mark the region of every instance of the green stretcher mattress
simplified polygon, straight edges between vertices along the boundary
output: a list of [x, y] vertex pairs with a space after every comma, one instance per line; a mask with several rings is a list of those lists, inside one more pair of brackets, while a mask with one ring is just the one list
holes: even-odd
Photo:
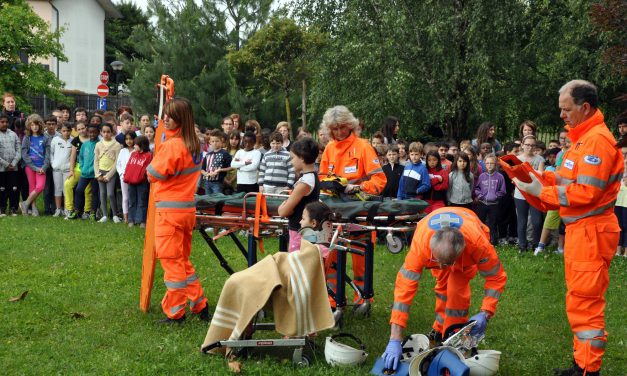
[[[377, 217], [386, 217], [385, 221], [392, 221], [401, 216], [409, 216], [417, 218], [429, 206], [427, 202], [420, 200], [395, 200], [373, 201], [344, 201], [338, 198], [321, 195], [321, 201], [328, 205], [333, 212], [340, 216], [343, 221], [350, 221], [358, 217], [366, 217], [368, 222], [372, 222]], [[241, 214], [245, 193], [238, 193], [231, 195], [216, 194], [197, 196], [195, 197], [197, 213], [209, 215], [221, 215], [225, 213]], [[269, 216], [278, 216], [278, 207], [286, 199], [274, 197], [266, 197], [266, 204]], [[254, 215], [256, 203], [256, 196], [246, 197], [246, 207], [247, 215]], [[411, 221], [415, 218], [407, 218]]]

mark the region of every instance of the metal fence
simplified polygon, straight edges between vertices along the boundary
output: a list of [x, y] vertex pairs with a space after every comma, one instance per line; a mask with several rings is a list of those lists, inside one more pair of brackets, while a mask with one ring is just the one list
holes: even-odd
[[[131, 97], [126, 95], [108, 97], [104, 98], [106, 103], [105, 108], [99, 107], [102, 103], [99, 96], [92, 94], [80, 94], [66, 93], [65, 95], [73, 100], [73, 103], [70, 108], [84, 107], [90, 113], [98, 109], [116, 111], [121, 106], [131, 106]], [[50, 116], [57, 107], [59, 102], [51, 100], [44, 95], [33, 97], [30, 98], [30, 103], [32, 107], [31, 113], [36, 113], [44, 117]]]

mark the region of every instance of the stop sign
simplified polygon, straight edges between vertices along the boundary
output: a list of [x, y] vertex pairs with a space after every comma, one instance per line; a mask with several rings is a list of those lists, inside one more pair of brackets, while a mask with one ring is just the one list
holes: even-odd
[[107, 71], [102, 71], [99, 78], [102, 84], [106, 84], [109, 80], [109, 75]]
[[107, 85], [103, 84], [102, 84], [98, 86], [97, 91], [98, 96], [99, 96], [104, 98], [105, 96], [106, 98], [109, 93], [109, 89]]

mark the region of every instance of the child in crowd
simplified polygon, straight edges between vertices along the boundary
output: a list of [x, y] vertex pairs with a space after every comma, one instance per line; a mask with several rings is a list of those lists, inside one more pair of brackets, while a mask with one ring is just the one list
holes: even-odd
[[504, 177], [497, 171], [497, 157], [493, 154], [489, 154], [484, 157], [484, 162], [486, 166], [486, 171], [481, 174], [475, 187], [475, 197], [477, 201], [477, 212], [478, 216], [482, 222], [486, 223], [490, 230], [490, 240], [493, 245], [498, 244], [498, 228], [497, 228], [499, 212], [498, 213], [500, 199], [506, 194]]
[[492, 144], [488, 142], [485, 142], [480, 145], [479, 151], [478, 160], [484, 172], [485, 171], [486, 171], [485, 161], [485, 157], [488, 155], [493, 153], [493, 149]]
[[270, 151], [266, 152], [261, 161], [259, 169], [259, 191], [271, 194], [277, 194], [288, 189], [294, 185], [295, 177], [295, 171], [291, 159], [290, 153], [283, 148], [283, 136], [278, 132], [273, 132], [270, 137]]
[[407, 143], [403, 140], [398, 140], [397, 142], [399, 158], [398, 161], [399, 164], [404, 166], [407, 162], [408, 158], [407, 151]]
[[374, 133], [371, 139], [371, 143], [372, 147], [376, 149], [379, 146], [384, 144], [384, 138], [385, 138], [382, 132], [378, 131]]
[[124, 180], [124, 175], [130, 156], [134, 149], [134, 141], [137, 136], [135, 132], [130, 132], [126, 134], [124, 139], [125, 143], [125, 147], [120, 150], [117, 158], [116, 165], [116, 169], [119, 175], [120, 182], [122, 194], [122, 202], [123, 218], [125, 223], [128, 223], [129, 198], [128, 188], [128, 184]]
[[537, 142], [536, 140], [536, 146], [533, 151], [535, 155], [538, 155], [544, 157], [546, 151], [546, 147], [544, 143], [544, 142], [538, 140]]
[[243, 139], [244, 149], [241, 149], [236, 152], [230, 166], [237, 170], [237, 192], [259, 192], [259, 187], [257, 183], [257, 170], [259, 166], [261, 157], [261, 153], [254, 148], [256, 137], [253, 133], [249, 132], [244, 135]]
[[469, 157], [469, 166], [470, 170], [473, 175], [474, 181], [477, 182], [479, 177], [484, 170], [483, 169], [477, 158], [477, 153], [474, 147], [469, 146], [461, 150]]
[[[302, 217], [300, 224], [301, 228], [299, 232], [300, 238], [315, 244], [318, 242], [318, 232], [322, 231], [322, 226], [325, 221], [331, 221], [335, 220], [335, 215], [325, 203], [318, 201], [314, 201], [309, 203], [304, 207]], [[321, 245], [319, 245], [321, 255], [325, 260], [328, 255], [329, 251], [328, 247]]]
[[131, 227], [135, 224], [139, 224], [141, 228], [145, 228], [148, 201], [149, 185], [146, 172], [147, 168], [152, 160], [148, 138], [144, 136], [138, 136], [134, 141], [133, 151], [130, 155], [124, 174], [124, 180], [128, 187], [129, 209], [128, 222], [128, 226]]
[[[241, 136], [238, 130], [232, 130], [227, 134], [228, 138], [226, 145], [227, 145], [227, 150], [231, 156], [233, 158], [238, 150], [241, 142]], [[232, 168], [227, 174], [224, 180], [224, 189], [225, 193], [230, 194], [236, 189], [237, 185], [237, 170]], [[229, 116], [228, 121], [232, 129], [232, 121]], [[223, 128], [225, 128], [225, 124], [223, 122]]]
[[99, 126], [96, 124], [89, 124], [87, 128], [87, 132], [89, 139], [83, 142], [78, 153], [78, 163], [80, 167], [80, 177], [76, 188], [74, 200], [74, 211], [68, 217], [68, 219], [76, 219], [81, 217], [85, 203], [86, 188], [90, 185], [91, 191], [91, 210], [88, 215], [89, 219], [96, 220], [95, 214], [99, 204], [99, 189], [98, 182], [95, 178], [95, 173], [94, 169], [95, 161], [95, 150], [98, 140]]
[[[619, 191], [617, 196], [616, 203], [614, 210], [621, 230], [618, 244], [615, 255], [620, 256], [627, 257], [627, 232], [626, 234], [627, 226], [627, 147], [622, 147], [621, 150], [622, 154], [625, 159], [625, 167]], [[618, 122], [619, 126], [622, 123]]]
[[[518, 248], [521, 253], [529, 249], [534, 250], [540, 242], [540, 238], [542, 227], [542, 212], [530, 205], [516, 187], [514, 195], [517, 217]], [[523, 137], [522, 142], [523, 148], [522, 153], [517, 156], [521, 162], [528, 162], [537, 172], [542, 173], [544, 170], [544, 158], [534, 154], [534, 150], [536, 142], [536, 137], [530, 134]], [[529, 244], [526, 237], [528, 219], [529, 215], [531, 217], [532, 233], [532, 242]]]
[[133, 116], [127, 113], [123, 113], [120, 117], [120, 123], [119, 130], [116, 136], [115, 135], [115, 140], [120, 144], [122, 148], [126, 147], [125, 135], [132, 132], [135, 133], [133, 130], [134, 126], [134, 120]]
[[463, 153], [458, 153], [449, 176], [449, 185], [447, 193], [447, 199], [450, 206], [456, 206], [471, 209], [473, 201], [472, 195], [474, 186], [474, 177], [470, 170], [470, 161], [468, 155], [462, 152]]
[[555, 148], [559, 148], [560, 146], [560, 144], [558, 140], [553, 139], [549, 141], [548, 146], [548, 150], [554, 149]]
[[21, 156], [28, 182], [29, 190], [29, 194], [26, 200], [20, 203], [20, 207], [22, 214], [27, 215], [29, 209], [34, 217], [39, 215], [36, 205], [36, 199], [42, 192], [45, 186], [46, 180], [46, 171], [50, 164], [50, 153], [48, 139], [43, 135], [44, 124], [43, 120], [38, 114], [33, 114], [28, 117], [26, 121], [26, 134], [22, 141]]
[[[515, 244], [517, 241], [517, 219], [513, 195], [515, 187], [510, 178], [503, 172], [499, 172], [504, 178], [506, 193], [499, 202], [499, 219], [498, 223], [500, 240], [499, 243], [503, 245], [508, 244]], [[504, 145], [504, 150], [505, 155], [517, 155], [519, 151], [519, 148], [517, 144], [513, 142], [509, 142]]]
[[210, 131], [209, 136], [209, 142], [211, 151], [207, 153], [202, 163], [201, 172], [204, 182], [205, 194], [220, 193], [224, 193], [224, 180], [228, 171], [232, 169], [231, 167], [232, 157], [223, 147], [223, 142], [226, 136], [221, 130], [215, 129]]
[[403, 174], [400, 179], [397, 194], [397, 198], [402, 199], [421, 199], [423, 194], [427, 192], [431, 187], [430, 179], [427, 169], [422, 161], [423, 153], [423, 145], [419, 142], [412, 142], [409, 147], [409, 160], [404, 169]]
[[388, 145], [386, 144], [381, 144], [375, 148], [375, 150], [377, 154], [379, 162], [381, 166], [385, 166], [388, 162], [387, 159], [387, 155]]
[[405, 167], [398, 162], [399, 154], [399, 150], [398, 145], [391, 144], [389, 147], [386, 155], [388, 163], [382, 167], [384, 173], [387, 179], [386, 184], [382, 193], [382, 197], [393, 198], [397, 197], [399, 183]]
[[[456, 157], [459, 152], [459, 149], [457, 144], [455, 141], [451, 141], [448, 146], [448, 150], [446, 154], [445, 158], [451, 162], [451, 168], [452, 166], [453, 161], [454, 163]], [[442, 157], [441, 153], [440, 156]], [[444, 163], [443, 166], [444, 168]]]
[[[74, 192], [81, 176], [80, 164], [78, 162], [78, 157], [82, 144], [89, 139], [86, 123], [84, 122], [77, 122], [75, 125], [77, 136], [71, 140], [72, 150], [71, 148], [69, 171], [68, 177], [64, 183], [65, 220], [69, 219], [70, 214], [74, 211]], [[84, 212], [88, 212], [91, 207], [91, 187], [88, 185], [86, 189], [86, 196], [85, 203]]]
[[[429, 152], [434, 151], [438, 151], [439, 149], [438, 145], [436, 143], [432, 142], [427, 142], [423, 147], [423, 157], [427, 155]], [[427, 162], [424, 160], [423, 158], [423, 162]]]
[[448, 143], [443, 141], [438, 144], [438, 153], [440, 160], [440, 164], [443, 169], [448, 172], [452, 169], [451, 168], [452, 162], [446, 157], [448, 156], [450, 147]]
[[51, 165], [53, 172], [54, 193], [56, 209], [53, 216], [56, 217], [63, 215], [63, 199], [64, 183], [68, 178], [70, 170], [70, 157], [72, 149], [71, 138], [72, 129], [69, 123], [64, 123], [61, 128], [61, 135], [53, 138], [50, 145], [51, 161]]
[[106, 123], [101, 126], [101, 135], [102, 139], [97, 144], [94, 151], [95, 155], [94, 160], [94, 165], [95, 177], [98, 182], [100, 195], [100, 203], [102, 216], [99, 222], [104, 223], [108, 221], [107, 198], [108, 198], [112, 213], [114, 223], [118, 223], [122, 221], [117, 215], [117, 204], [115, 196], [115, 188], [117, 176], [115, 165], [121, 146], [113, 137], [113, 128], [110, 124]]
[[152, 125], [148, 125], [144, 128], [144, 131], [143, 135], [148, 139], [150, 151], [154, 153], [155, 143], [155, 136], [156, 132], [154, 126]]
[[[549, 237], [553, 233], [555, 233], [559, 228], [561, 219], [559, 215], [559, 210], [549, 210], [546, 214], [544, 221], [539, 243], [538, 244], [534, 251], [534, 257], [543, 252], [548, 243]], [[562, 150], [559, 148], [555, 148], [547, 151], [547, 158], [545, 162], [545, 171], [556, 171], [556, 166], [555, 166], [557, 154]]]
[[301, 235], [299, 233], [301, 226], [300, 222], [303, 217], [303, 213], [305, 206], [311, 202], [317, 202], [319, 199], [319, 182], [317, 174], [314, 169], [314, 164], [319, 152], [318, 144], [311, 138], [306, 137], [299, 140], [292, 144], [290, 152], [294, 169], [300, 176], [299, 180], [295, 183], [294, 188], [288, 199], [279, 206], [278, 213], [280, 216], [288, 218], [289, 242], [289, 251], [292, 252], [300, 248]]
[[459, 144], [459, 150], [462, 151], [467, 148], [467, 147], [472, 146], [471, 141], [472, 140], [462, 140]]
[[446, 206], [447, 193], [449, 184], [449, 174], [447, 170], [443, 168], [441, 161], [441, 156], [438, 149], [438, 151], [433, 151], [427, 154], [427, 165], [429, 176], [431, 183], [431, 189], [424, 195], [425, 201], [430, 205], [425, 209], [425, 213], [430, 213], [439, 208]]

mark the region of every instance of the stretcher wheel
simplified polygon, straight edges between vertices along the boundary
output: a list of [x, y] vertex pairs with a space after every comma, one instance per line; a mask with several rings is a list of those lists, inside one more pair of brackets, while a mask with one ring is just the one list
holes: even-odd
[[300, 360], [297, 364], [296, 362], [296, 366], [301, 367], [309, 367], [311, 364], [311, 360], [308, 355], [302, 355]]
[[403, 244], [401, 240], [398, 236], [393, 236], [389, 237], [386, 237], [387, 242], [386, 243], [389, 252], [393, 254], [397, 254], [400, 253], [403, 247]]

